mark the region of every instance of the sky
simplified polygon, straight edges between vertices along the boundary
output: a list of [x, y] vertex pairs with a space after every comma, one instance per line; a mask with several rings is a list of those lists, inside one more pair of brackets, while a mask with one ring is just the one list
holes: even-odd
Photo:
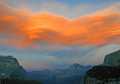
[[120, 49], [120, 13], [120, 0], [0, 0], [0, 54], [3, 55], [11, 55], [15, 57], [19, 60], [20, 64], [24, 66], [25, 69], [30, 70], [36, 70], [49, 68], [62, 67], [75, 63], [84, 64], [82, 65], [95, 64], [100, 64], [103, 62], [105, 55]]

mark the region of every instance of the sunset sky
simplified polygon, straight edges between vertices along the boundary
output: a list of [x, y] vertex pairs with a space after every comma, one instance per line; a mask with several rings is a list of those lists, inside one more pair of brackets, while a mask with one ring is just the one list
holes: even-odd
[[0, 54], [3, 55], [12, 55], [17, 58], [20, 62], [26, 69], [35, 70], [47, 68], [62, 67], [71, 64], [76, 63], [85, 64], [98, 64], [102, 63], [105, 55], [112, 52], [117, 50], [120, 49], [120, 0], [0, 0]]

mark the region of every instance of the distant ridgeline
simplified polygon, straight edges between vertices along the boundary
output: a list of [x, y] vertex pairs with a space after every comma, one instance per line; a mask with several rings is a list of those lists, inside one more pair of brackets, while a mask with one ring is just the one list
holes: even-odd
[[85, 78], [85, 82], [84, 80], [85, 83], [83, 84], [120, 84], [120, 51], [115, 51], [117, 52], [114, 52], [105, 56], [104, 63], [100, 65], [95, 66], [91, 69], [88, 71], [87, 72]]
[[24, 79], [25, 78], [25, 74], [26, 72], [23, 68], [19, 63], [16, 58], [15, 58], [11, 56], [0, 56], [0, 79], [4, 79], [8, 78], [15, 79]]

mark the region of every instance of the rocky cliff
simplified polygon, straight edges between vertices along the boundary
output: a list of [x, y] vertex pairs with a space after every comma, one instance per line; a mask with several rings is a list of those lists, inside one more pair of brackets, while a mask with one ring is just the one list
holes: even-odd
[[25, 78], [25, 71], [21, 65], [19, 63], [16, 58], [15, 58], [11, 56], [0, 56], [0, 77], [1, 79], [5, 78], [16, 79], [21, 79]]
[[115, 52], [114, 52], [105, 56], [104, 63], [106, 65], [119, 66], [120, 66], [120, 50]]

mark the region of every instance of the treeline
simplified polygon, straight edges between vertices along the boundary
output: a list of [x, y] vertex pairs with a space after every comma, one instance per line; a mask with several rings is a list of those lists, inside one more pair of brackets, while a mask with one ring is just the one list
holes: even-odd
[[25, 80], [13, 79], [0, 79], [0, 84], [43, 84], [39, 81], [33, 80]]

